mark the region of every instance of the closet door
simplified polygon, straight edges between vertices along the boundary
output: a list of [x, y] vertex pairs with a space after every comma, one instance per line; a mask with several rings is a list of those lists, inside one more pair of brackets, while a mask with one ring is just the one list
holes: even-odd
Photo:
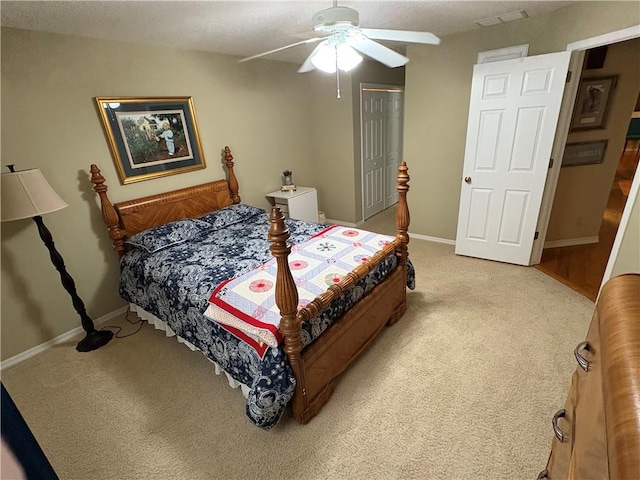
[[397, 203], [396, 178], [399, 164], [402, 160], [403, 152], [404, 91], [402, 87], [369, 84], [361, 86], [361, 140], [363, 215], [364, 220]]
[[403, 139], [403, 119], [404, 103], [403, 92], [397, 91], [387, 92], [386, 105], [386, 116], [385, 169], [385, 195], [384, 208], [388, 208], [398, 202], [398, 193], [396, 187], [396, 178], [400, 161], [402, 157]]
[[384, 92], [366, 90], [362, 92], [362, 99], [361, 103], [362, 115], [361, 124], [363, 192], [363, 210], [364, 220], [385, 209], [384, 181], [385, 171], [384, 159], [385, 155], [385, 103]]

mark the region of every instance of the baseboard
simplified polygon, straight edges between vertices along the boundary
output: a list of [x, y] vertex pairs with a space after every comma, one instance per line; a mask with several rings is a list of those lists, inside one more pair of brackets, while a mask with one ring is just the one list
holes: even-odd
[[352, 227], [354, 228], [360, 225], [365, 222], [360, 222], [357, 224], [349, 222], [345, 222], [340, 220], [326, 219], [326, 224], [329, 225], [335, 224], [347, 227]]
[[[53, 346], [64, 342], [83, 332], [82, 326], [79, 326], [52, 339], [5, 360], [0, 363], [0, 370], [13, 366], [44, 351]], [[125, 313], [128, 307], [124, 306], [112, 312], [93, 320], [95, 326], [103, 324]]]
[[437, 243], [449, 244], [450, 245], [455, 245], [455, 240], [445, 239], [446, 238], [435, 237], [418, 234], [416, 234], [409, 232], [409, 235], [410, 239], [417, 239], [429, 241]]
[[[417, 239], [429, 241], [437, 243], [442, 243], [451, 245], [455, 245], [455, 240], [453, 240], [437, 237], [428, 236], [409, 232], [409, 237], [412, 239]], [[360, 221], [354, 224], [354, 223], [347, 222], [329, 219], [327, 219], [326, 222], [328, 224], [335, 224], [348, 227], [352, 227], [356, 228], [361, 226], [366, 221]]]
[[544, 243], [544, 248], [553, 248], [573, 246], [591, 244], [599, 242], [599, 238], [596, 234], [596, 236], [576, 238], [560, 240], [552, 241], [548, 241]]

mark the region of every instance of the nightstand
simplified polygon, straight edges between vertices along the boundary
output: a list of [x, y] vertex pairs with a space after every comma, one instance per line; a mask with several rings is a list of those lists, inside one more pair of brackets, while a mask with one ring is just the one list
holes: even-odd
[[318, 223], [317, 189], [310, 187], [297, 186], [296, 191], [275, 191], [265, 195], [271, 205], [279, 207], [284, 216], [300, 220], [308, 221]]

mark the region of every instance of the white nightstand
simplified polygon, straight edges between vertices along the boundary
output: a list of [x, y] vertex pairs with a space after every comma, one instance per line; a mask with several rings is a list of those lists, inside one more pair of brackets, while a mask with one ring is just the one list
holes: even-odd
[[286, 217], [318, 223], [318, 215], [317, 192], [315, 188], [298, 186], [295, 191], [283, 192], [279, 190], [266, 194], [266, 197], [272, 206], [277, 206]]

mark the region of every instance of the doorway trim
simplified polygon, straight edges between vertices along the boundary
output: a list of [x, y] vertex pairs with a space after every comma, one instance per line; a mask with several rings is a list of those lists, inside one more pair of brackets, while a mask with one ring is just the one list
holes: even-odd
[[[640, 37], [640, 24], [634, 26], [568, 44], [566, 50], [572, 52], [568, 71], [573, 72], [569, 81], [566, 85], [552, 153], [553, 164], [548, 174], [537, 226], [539, 237], [534, 242], [530, 261], [530, 265], [540, 264], [553, 203], [555, 195], [565, 148], [567, 141], [571, 119], [580, 79], [580, 74], [586, 50], [597, 47], [634, 39]], [[639, 182], [636, 174], [627, 200], [601, 285], [605, 283], [611, 274], [630, 215], [631, 209], [638, 195]]]

